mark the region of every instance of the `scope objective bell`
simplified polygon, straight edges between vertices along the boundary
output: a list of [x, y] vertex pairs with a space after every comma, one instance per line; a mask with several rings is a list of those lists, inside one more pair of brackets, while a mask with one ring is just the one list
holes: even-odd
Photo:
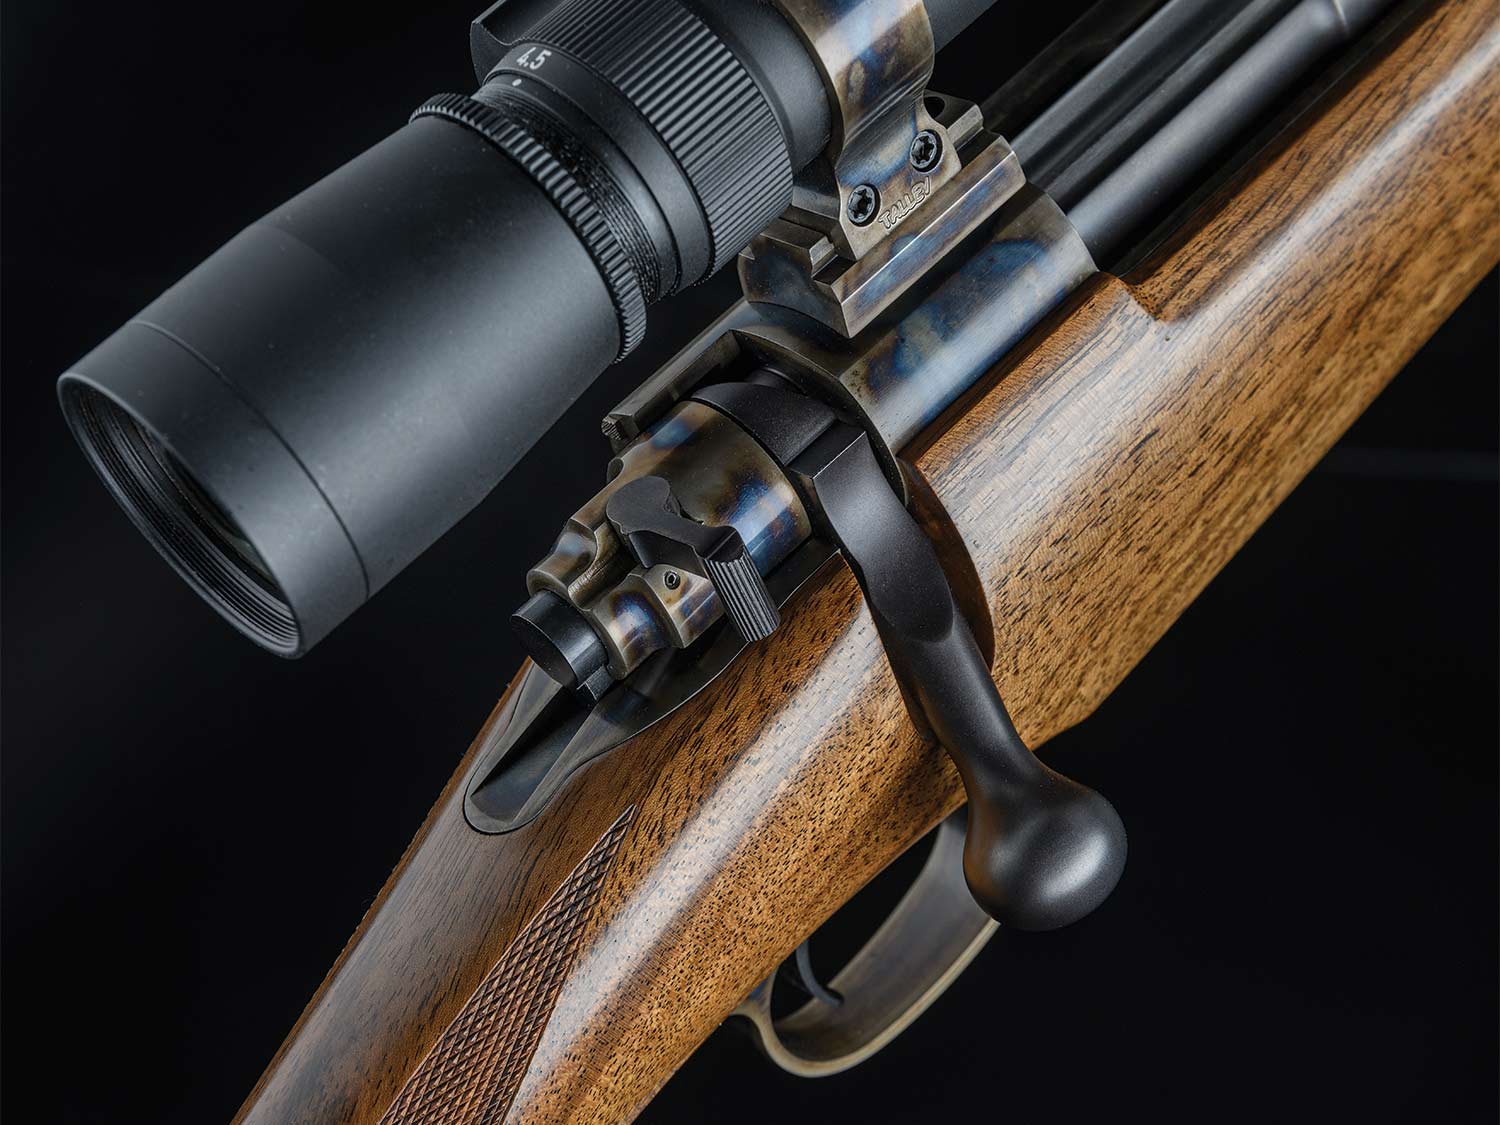
[[428, 100], [409, 124], [244, 230], [66, 372], [58, 383], [63, 414], [88, 458], [137, 527], [217, 611], [254, 641], [284, 657], [303, 654], [479, 502], [607, 365], [640, 340], [648, 304], [720, 267], [789, 202], [792, 175], [828, 142], [828, 104], [808, 51], [773, 6], [718, 0], [562, 0], [553, 4], [500, 3], [475, 22], [471, 41], [481, 88]]

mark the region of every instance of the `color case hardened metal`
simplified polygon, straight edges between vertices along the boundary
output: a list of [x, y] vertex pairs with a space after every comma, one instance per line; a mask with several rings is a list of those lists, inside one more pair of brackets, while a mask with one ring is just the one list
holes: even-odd
[[[855, 0], [818, 4], [785, 0], [780, 7], [817, 54], [836, 121], [828, 151], [795, 180], [792, 207], [751, 242], [738, 262], [745, 297], [606, 417], [603, 427], [616, 452], [606, 486], [571, 517], [550, 553], [532, 569], [517, 624], [533, 655], [505, 734], [477, 764], [467, 786], [466, 813], [474, 829], [502, 833], [529, 823], [578, 767], [620, 745], [703, 689], [749, 643], [769, 632], [800, 586], [840, 549], [856, 571], [918, 728], [941, 737], [969, 785], [972, 823], [959, 865], [963, 817], [943, 829], [928, 866], [889, 921], [835, 982], [852, 999], [838, 1004], [805, 973], [814, 999], [787, 1021], [769, 1018], [769, 980], [741, 1008], [771, 1059], [798, 1074], [828, 1074], [864, 1059], [919, 1014], [984, 944], [998, 917], [1027, 928], [1049, 928], [1085, 914], [1111, 891], [1124, 865], [1125, 833], [1108, 801], [1040, 765], [1015, 735], [973, 635], [988, 637], [989, 621], [964, 621], [936, 553], [905, 510], [909, 483], [896, 454], [1096, 269], [1069, 221], [1044, 193], [1029, 185], [1007, 141], [985, 130], [976, 105], [927, 92], [934, 46], [920, 0]], [[723, 530], [729, 553], [754, 562], [730, 580], [702, 552], [703, 530]], [[858, 6], [870, 38], [861, 52], [839, 36], [841, 9]], [[1047, 845], [1029, 856], [1001, 834], [1027, 824]], [[851, 504], [880, 530], [849, 539]], [[894, 956], [904, 965], [899, 984], [877, 985]], [[639, 541], [643, 519], [657, 538], [648, 554]], [[941, 640], [917, 638], [945, 614]], [[869, 41], [882, 45], [883, 65], [870, 67]], [[881, 582], [904, 567], [913, 582]]]
[[[746, 296], [607, 416], [603, 427], [616, 451], [608, 486], [574, 514], [553, 550], [528, 575], [529, 591], [557, 595], [584, 616], [601, 643], [612, 680], [622, 680], [665, 646], [687, 648], [724, 614], [712, 589], [684, 574], [668, 589], [662, 573], [636, 566], [606, 518], [608, 496], [627, 482], [649, 473], [670, 479], [683, 512], [703, 524], [735, 526], [766, 577], [810, 537], [808, 516], [765, 453], [690, 396], [700, 386], [746, 378], [782, 383], [829, 404], [864, 427], [893, 487], [906, 495], [895, 455], [1096, 268], [1065, 216], [1043, 193], [1028, 185], [1006, 141], [984, 130], [976, 106], [925, 92], [926, 68], [900, 68], [904, 85], [887, 93], [877, 120], [858, 123], [861, 162], [839, 151], [814, 164], [794, 189], [794, 207], [752, 242], [739, 261]], [[858, 185], [875, 183], [892, 224], [875, 240], [848, 219], [846, 201]], [[910, 149], [921, 133], [934, 134], [947, 157], [939, 169], [922, 173], [911, 167]], [[826, 75], [833, 91], [857, 84], [853, 74]], [[893, 152], [901, 154], [898, 170], [885, 169]], [[921, 11], [921, 5], [887, 4], [889, 8]], [[898, 214], [899, 201], [921, 198]], [[851, 229], [866, 242], [848, 242]]]

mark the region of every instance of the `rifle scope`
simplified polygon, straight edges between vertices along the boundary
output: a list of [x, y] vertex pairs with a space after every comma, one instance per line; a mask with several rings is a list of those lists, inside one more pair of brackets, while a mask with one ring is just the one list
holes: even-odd
[[[775, 5], [744, 0], [500, 0], [471, 26], [477, 92], [434, 96], [400, 130], [244, 230], [81, 360], [59, 380], [59, 399], [73, 433], [112, 493], [144, 535], [220, 614], [254, 641], [284, 657], [303, 654], [479, 502], [601, 371], [640, 342], [649, 304], [720, 269], [791, 202], [793, 177], [830, 142], [830, 102], [810, 49]], [[926, 0], [935, 46], [942, 46], [988, 6], [990, 0]]]

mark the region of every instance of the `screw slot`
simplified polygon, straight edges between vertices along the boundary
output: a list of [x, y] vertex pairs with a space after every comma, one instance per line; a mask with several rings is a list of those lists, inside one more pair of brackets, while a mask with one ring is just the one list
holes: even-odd
[[846, 208], [849, 219], [857, 226], [867, 226], [874, 218], [878, 210], [879, 198], [877, 190], [871, 184], [860, 184], [851, 191]]
[[679, 574], [674, 571], [667, 571], [663, 577], [663, 582], [667, 589], [674, 590], [678, 588], [681, 582]]
[[935, 169], [941, 161], [943, 150], [942, 138], [934, 130], [921, 130], [912, 141], [909, 151], [909, 161], [913, 169], [921, 173], [926, 173]]

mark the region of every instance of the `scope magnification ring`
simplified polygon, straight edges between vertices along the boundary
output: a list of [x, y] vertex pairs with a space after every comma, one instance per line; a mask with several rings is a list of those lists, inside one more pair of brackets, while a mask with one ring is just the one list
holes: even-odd
[[629, 353], [643, 338], [646, 325], [646, 299], [640, 279], [640, 251], [632, 255], [574, 172], [563, 164], [553, 150], [513, 116], [462, 94], [448, 93], [431, 98], [414, 112], [411, 119], [432, 116], [450, 120], [478, 133], [525, 170], [550, 199], [577, 234], [600, 271], [620, 322], [620, 344], [616, 360]]
[[[702, 19], [679, 0], [564, 0], [518, 41], [561, 50], [588, 67], [625, 98], [656, 133], [681, 168], [696, 197], [712, 246], [705, 277], [721, 268], [791, 202], [793, 173], [786, 137], [764, 93], [731, 48]], [[687, 276], [681, 284], [690, 284], [702, 278]]]

